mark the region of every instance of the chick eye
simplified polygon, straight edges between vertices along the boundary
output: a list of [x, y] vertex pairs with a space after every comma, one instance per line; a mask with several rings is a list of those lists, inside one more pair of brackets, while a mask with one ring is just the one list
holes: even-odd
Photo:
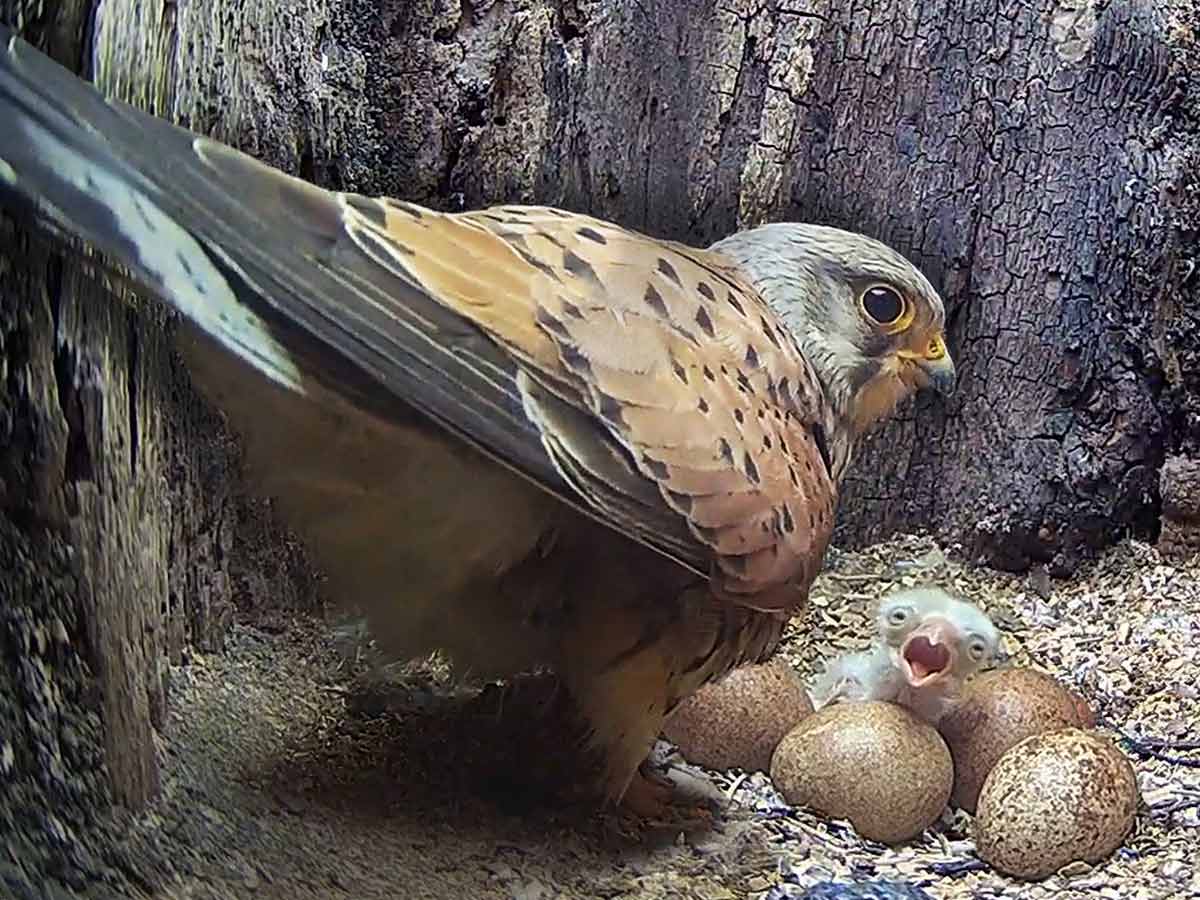
[[905, 624], [909, 617], [910, 613], [907, 608], [901, 607], [891, 610], [887, 615], [887, 621], [889, 625], [898, 626]]
[[863, 292], [861, 300], [862, 306], [867, 315], [877, 324], [886, 326], [896, 324], [905, 313], [905, 300], [895, 288], [885, 285], [874, 285]]
[[987, 646], [983, 640], [977, 638], [970, 641], [968, 647], [968, 651], [973, 659], [978, 660], [982, 659], [985, 655], [987, 651]]

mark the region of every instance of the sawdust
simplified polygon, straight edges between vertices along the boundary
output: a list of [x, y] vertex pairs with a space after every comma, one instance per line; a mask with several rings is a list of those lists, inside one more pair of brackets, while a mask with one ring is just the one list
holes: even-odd
[[931, 541], [905, 537], [861, 553], [835, 553], [814, 590], [807, 621], [792, 628], [783, 652], [805, 676], [815, 672], [824, 657], [866, 644], [870, 603], [893, 586], [934, 579], [975, 599], [1001, 624], [1013, 663], [1040, 666], [1081, 690], [1135, 761], [1145, 801], [1135, 833], [1114, 858], [1095, 868], [1078, 866], [1038, 885], [1021, 884], [993, 873], [973, 855], [967, 817], [949, 813], [918, 842], [891, 849], [861, 841], [847, 825], [786, 807], [762, 774], [711, 773], [732, 799], [717, 831], [687, 838], [660, 832], [637, 844], [618, 832], [609, 819], [550, 805], [511, 774], [524, 763], [552, 780], [572, 762], [557, 753], [529, 753], [499, 715], [495, 692], [474, 698], [453, 687], [437, 664], [408, 669], [383, 684], [339, 645], [327, 624], [303, 617], [240, 622], [224, 655], [196, 656], [172, 672], [172, 711], [161, 746], [165, 776], [164, 796], [129, 832], [128, 850], [171, 862], [144, 879], [158, 897], [203, 898], [411, 897], [434, 898], [798, 898], [812, 882], [882, 878], [921, 887], [932, 897], [1200, 897], [1200, 754], [1186, 743], [1200, 738], [1200, 564], [1167, 565], [1151, 547], [1129, 543], [1112, 550], [1086, 577], [1055, 583], [1040, 574], [1019, 578], [951, 563]]

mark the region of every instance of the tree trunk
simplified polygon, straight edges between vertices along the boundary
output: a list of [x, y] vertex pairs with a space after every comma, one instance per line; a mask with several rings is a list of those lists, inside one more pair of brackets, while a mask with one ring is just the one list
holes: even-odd
[[[1200, 195], [1196, 182], [1196, 9], [1180, 0], [907, 4], [809, 0], [276, 0], [160, 4], [107, 0], [95, 24], [84, 0], [67, 0], [49, 14], [30, 0], [0, 0], [0, 16], [107, 91], [326, 186], [397, 195], [444, 209], [508, 201], [542, 202], [593, 213], [654, 234], [701, 244], [768, 219], [795, 218], [853, 228], [883, 238], [914, 259], [945, 294], [962, 388], [953, 400], [910, 409], [862, 449], [842, 498], [839, 540], [850, 543], [927, 527], [984, 561], [1016, 570], [1038, 561], [1061, 571], [1128, 531], [1155, 533], [1159, 470], [1166, 454], [1200, 447], [1200, 332], [1194, 254]], [[159, 306], [112, 296], [80, 266], [78, 250], [59, 252], [0, 220], [0, 563], [0, 713], [0, 789], [0, 829], [16, 823], [49, 860], [56, 827], [37, 810], [56, 809], [62, 822], [113, 797], [136, 808], [156, 791], [152, 730], [165, 703], [163, 671], [191, 645], [217, 646], [240, 585], [269, 565], [286, 570], [284, 603], [311, 592], [311, 582], [259, 505], [240, 499], [234, 452], [176, 364]]]
[[[236, 601], [260, 606], [273, 601], [296, 605], [311, 597], [311, 576], [270, 519], [264, 504], [238, 494], [236, 446], [211, 408], [194, 392], [171, 347], [163, 307], [131, 296], [117, 297], [92, 275], [78, 247], [62, 251], [40, 234], [26, 234], [0, 213], [0, 569], [0, 828], [8, 854], [0, 863], [0, 896], [54, 896], [54, 884], [79, 888], [116, 878], [138, 882], [143, 861], [121, 854], [118, 823], [104, 813], [112, 803], [136, 810], [158, 793], [159, 775], [153, 734], [166, 712], [168, 664], [179, 664], [190, 649], [219, 650]], [[15, 10], [0, 3], [0, 19], [25, 26], [27, 36], [65, 65], [86, 58], [87, 4], [64, 4], [46, 21], [23, 19], [19, 1]], [[137, 76], [141, 91], [123, 91], [158, 112], [170, 109], [165, 93], [152, 86], [175, 83], [164, 57], [142, 59], [158, 77]], [[156, 35], [136, 22], [127, 6], [112, 4], [106, 21], [151, 44]]]

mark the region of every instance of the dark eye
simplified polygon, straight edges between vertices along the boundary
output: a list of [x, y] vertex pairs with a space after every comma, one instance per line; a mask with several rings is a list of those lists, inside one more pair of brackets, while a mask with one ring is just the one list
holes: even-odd
[[898, 607], [888, 612], [887, 617], [888, 623], [893, 626], [899, 626], [904, 624], [909, 618], [910, 612], [906, 607]]
[[976, 660], [983, 659], [987, 651], [987, 644], [980, 638], [973, 638], [969, 644], [969, 652], [972, 658]]
[[876, 285], [867, 289], [862, 296], [862, 306], [867, 315], [875, 322], [881, 325], [893, 325], [901, 318], [905, 311], [905, 301], [897, 290], [887, 285]]

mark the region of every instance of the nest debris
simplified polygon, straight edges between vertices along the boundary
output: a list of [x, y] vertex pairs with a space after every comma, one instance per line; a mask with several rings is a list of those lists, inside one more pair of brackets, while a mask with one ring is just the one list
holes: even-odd
[[834, 881], [901, 885], [888, 897], [977, 898], [1157, 898], [1200, 896], [1200, 751], [1200, 560], [1170, 564], [1151, 546], [1129, 542], [1110, 550], [1091, 570], [1070, 581], [1053, 582], [1042, 573], [1016, 577], [953, 562], [928, 538], [902, 537], [860, 552], [832, 552], [803, 619], [790, 628], [781, 652], [807, 679], [831, 656], [866, 646], [871, 634], [872, 605], [891, 589], [931, 581], [963, 594], [986, 610], [1002, 629], [1011, 664], [1041, 667], [1081, 692], [1097, 711], [1100, 728], [1118, 739], [1135, 764], [1144, 802], [1133, 834], [1112, 858], [1094, 867], [1076, 865], [1037, 885], [1019, 882], [991, 871], [973, 852], [969, 816], [949, 811], [918, 840], [894, 848], [863, 841], [848, 824], [788, 807], [763, 773], [709, 772], [731, 803], [713, 831], [684, 837], [668, 833], [633, 845], [613, 839], [595, 813], [505, 805], [496, 796], [528, 800], [522, 788], [505, 786], [503, 772], [513, 765], [552, 767], [551, 755], [530, 758], [493, 720], [488, 693], [468, 699], [436, 660], [406, 669], [396, 684], [362, 690], [360, 667], [339, 650], [327, 624], [300, 613], [286, 623], [239, 620], [224, 655], [193, 654], [188, 665], [172, 669], [172, 704], [162, 743], [164, 788], [161, 800], [133, 824], [126, 845], [165, 899], [403, 897], [545, 900], [787, 900], [838, 895], [811, 886]]
[[738, 781], [734, 797], [768, 817], [781, 847], [780, 883], [771, 900], [801, 896], [804, 886], [823, 879], [851, 881], [877, 878], [919, 885], [936, 898], [1063, 897], [1163, 898], [1200, 895], [1200, 870], [1192, 862], [1200, 857], [1200, 562], [1170, 563], [1149, 545], [1128, 541], [1109, 551], [1087, 572], [1070, 581], [1052, 582], [1041, 570], [1019, 577], [951, 562], [932, 540], [904, 536], [857, 553], [835, 553], [814, 587], [807, 618], [791, 626], [782, 652], [805, 677], [813, 677], [831, 656], [866, 647], [872, 632], [871, 605], [890, 590], [932, 582], [962, 594], [983, 608], [1003, 631], [1007, 664], [1040, 668], [1078, 690], [1096, 710], [1099, 730], [1118, 741], [1135, 765], [1143, 802], [1133, 833], [1111, 859], [1094, 867], [1077, 863], [1042, 883], [1026, 884], [995, 873], [975, 856], [967, 814], [949, 811], [918, 841], [895, 849], [865, 842], [844, 822], [830, 822], [808, 812], [789, 809], [760, 773]]

